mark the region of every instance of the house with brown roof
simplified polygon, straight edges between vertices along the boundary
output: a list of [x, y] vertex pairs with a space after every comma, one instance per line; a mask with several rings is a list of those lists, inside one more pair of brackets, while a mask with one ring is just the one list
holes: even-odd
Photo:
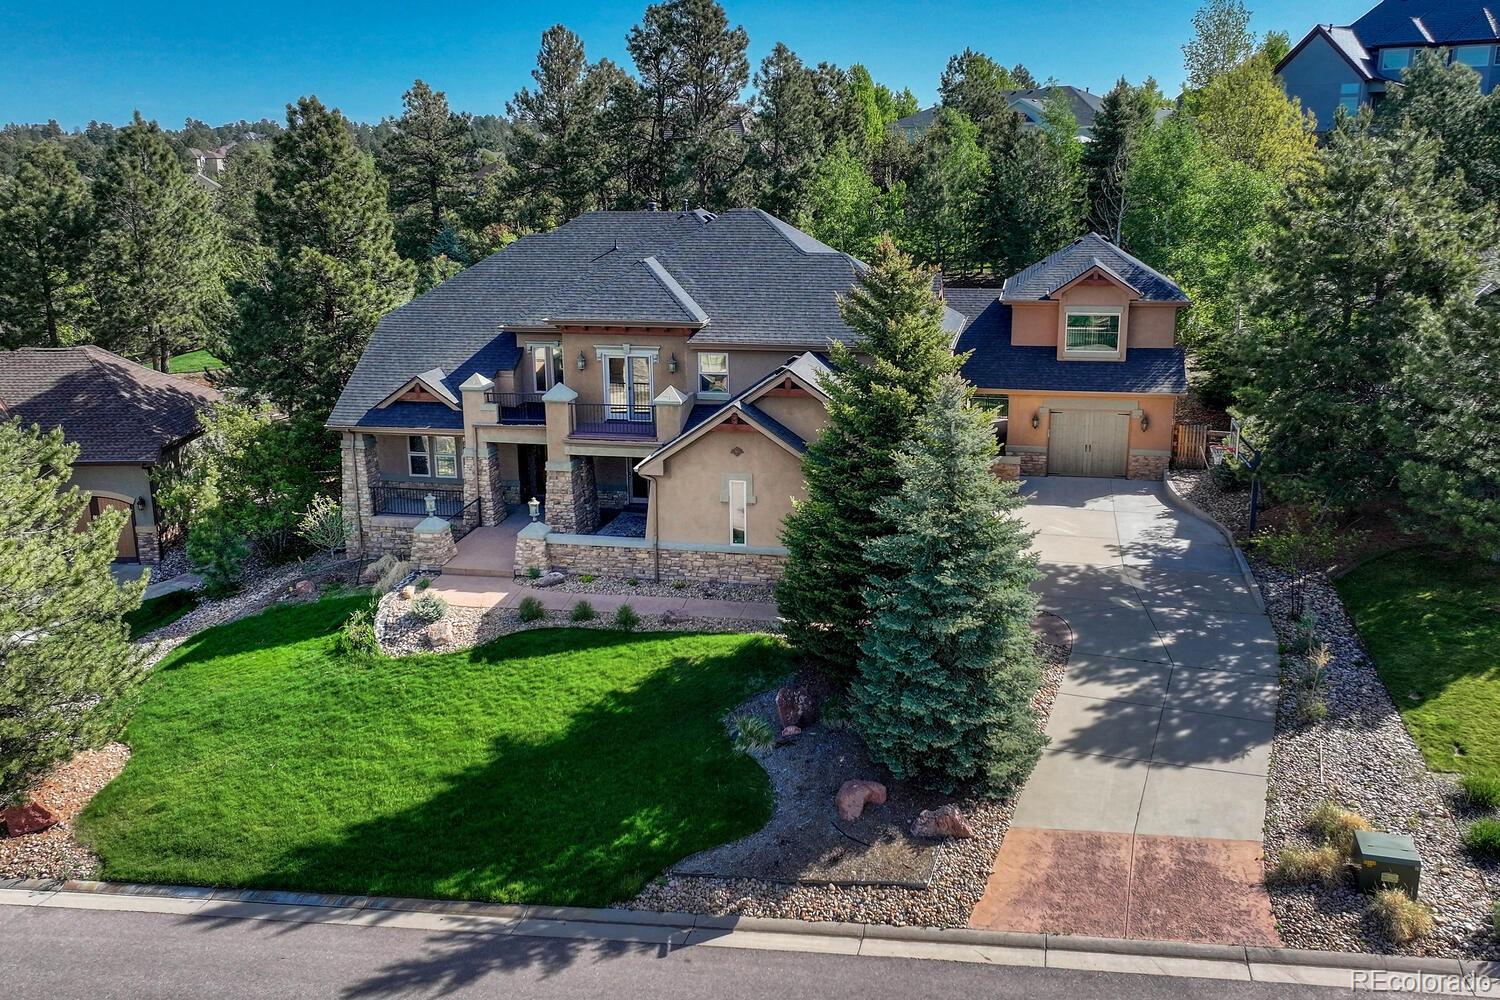
[[[344, 508], [355, 525], [355, 551], [413, 553], [429, 514], [466, 532], [458, 551], [465, 570], [504, 575], [533, 568], [653, 578], [762, 582], [780, 575], [783, 519], [804, 493], [801, 458], [826, 421], [826, 349], [857, 339], [838, 309], [866, 265], [760, 210], [587, 213], [550, 232], [524, 237], [382, 319], [327, 422], [342, 435]], [[1160, 478], [1168, 462], [1176, 397], [1186, 391], [1183, 351], [1175, 344], [1176, 317], [1189, 302], [1177, 285], [1099, 237], [1089, 235], [1008, 280], [1003, 289], [945, 289], [944, 322], [980, 391], [1008, 404], [1012, 424], [998, 472], [1008, 476], [1059, 474]], [[510, 516], [510, 541], [494, 547], [490, 566], [476, 551]], [[535, 499], [537, 524], [515, 514]]]
[[184, 446], [202, 432], [199, 415], [221, 397], [215, 389], [144, 367], [92, 345], [52, 349], [26, 348], [0, 353], [0, 417], [49, 430], [60, 427], [68, 441], [80, 446], [71, 482], [90, 496], [89, 519], [111, 508], [127, 509], [132, 514], [119, 539], [119, 560], [152, 564], [159, 561], [161, 547], [151, 477], [152, 469], [175, 460]]

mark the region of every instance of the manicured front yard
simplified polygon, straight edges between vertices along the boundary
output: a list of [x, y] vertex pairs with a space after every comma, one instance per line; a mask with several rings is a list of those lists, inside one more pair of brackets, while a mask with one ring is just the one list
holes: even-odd
[[337, 628], [367, 597], [340, 597], [271, 611], [199, 634], [159, 667], [125, 736], [134, 753], [125, 772], [98, 795], [82, 817], [81, 837], [99, 853], [108, 879], [594, 905], [623, 900], [680, 857], [756, 830], [769, 818], [772, 806], [767, 779], [753, 759], [733, 753], [720, 720], [731, 708], [789, 672], [784, 645], [770, 637], [556, 629], [521, 633], [462, 653], [360, 662], [335, 653]]
[[225, 367], [225, 362], [213, 355], [206, 349], [199, 349], [191, 352], [173, 356], [168, 362], [169, 372], [173, 374], [187, 374], [221, 369]]
[[1376, 663], [1377, 670], [1429, 766], [1436, 770], [1485, 774], [1500, 778], [1500, 565], [1425, 549], [1397, 552], [1363, 565], [1338, 582], [1338, 589]]

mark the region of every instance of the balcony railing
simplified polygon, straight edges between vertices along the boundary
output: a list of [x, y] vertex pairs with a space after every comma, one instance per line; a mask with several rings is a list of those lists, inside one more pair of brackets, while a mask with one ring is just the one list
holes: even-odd
[[423, 517], [427, 515], [426, 497], [430, 494], [434, 496], [437, 516], [446, 519], [451, 519], [457, 516], [464, 507], [462, 486], [373, 486], [371, 490], [373, 510], [375, 514], [416, 516]]
[[625, 405], [611, 404], [575, 403], [570, 406], [572, 418], [570, 431], [572, 436], [594, 438], [642, 440], [654, 440], [656, 436], [655, 414], [653, 408], [633, 409]]
[[546, 423], [545, 406], [540, 395], [532, 393], [519, 393], [490, 390], [485, 393], [485, 402], [498, 406], [498, 423], [509, 424], [542, 425]]

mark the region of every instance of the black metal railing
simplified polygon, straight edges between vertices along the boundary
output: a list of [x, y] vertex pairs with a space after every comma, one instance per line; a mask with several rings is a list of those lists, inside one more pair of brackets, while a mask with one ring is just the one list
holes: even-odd
[[505, 424], [545, 424], [545, 406], [539, 394], [506, 392], [491, 390], [485, 392], [485, 403], [498, 405], [498, 422]]
[[478, 497], [466, 504], [454, 515], [448, 518], [455, 541], [462, 539], [468, 532], [482, 523], [482, 499]]
[[656, 436], [654, 409], [648, 405], [643, 408], [632, 408], [626, 405], [605, 403], [606, 404], [576, 403], [571, 404], [572, 419], [571, 435], [583, 437], [641, 439], [654, 440]]
[[436, 516], [450, 520], [464, 508], [462, 488], [455, 486], [393, 486], [382, 485], [372, 487], [371, 492], [374, 514], [424, 516], [428, 513], [426, 499], [429, 494], [434, 497]]

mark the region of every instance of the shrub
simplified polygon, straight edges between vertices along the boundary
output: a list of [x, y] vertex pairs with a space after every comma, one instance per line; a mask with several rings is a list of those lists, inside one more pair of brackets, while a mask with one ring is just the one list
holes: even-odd
[[1372, 829], [1372, 825], [1359, 814], [1345, 808], [1334, 802], [1325, 800], [1313, 809], [1307, 819], [1308, 829], [1320, 836], [1345, 858], [1352, 856], [1354, 848], [1354, 835], [1356, 831], [1367, 831]]
[[222, 517], [217, 510], [209, 510], [197, 519], [190, 528], [186, 551], [191, 565], [204, 579], [203, 591], [210, 597], [223, 596], [237, 590], [250, 549], [245, 537]]
[[431, 585], [431, 578], [423, 577], [416, 582], [416, 589], [419, 591], [425, 590]]
[[742, 753], [765, 750], [774, 745], [775, 733], [770, 723], [762, 716], [745, 712], [733, 719], [734, 737], [733, 744], [735, 749]]
[[1486, 775], [1466, 774], [1460, 780], [1461, 791], [1466, 802], [1473, 808], [1491, 812], [1500, 806], [1500, 779]]
[[577, 623], [592, 621], [598, 616], [592, 604], [586, 600], [579, 600], [573, 607], [570, 614], [570, 621]]
[[1492, 819], [1480, 819], [1469, 825], [1464, 835], [1464, 842], [1470, 851], [1487, 858], [1500, 858], [1500, 820]]
[[534, 566], [527, 567], [526, 573], [527, 577], [534, 580], [539, 578], [542, 574], [540, 567]]
[[1389, 939], [1395, 944], [1405, 944], [1430, 935], [1433, 930], [1434, 924], [1430, 909], [1425, 905], [1410, 898], [1401, 889], [1385, 889], [1375, 893], [1369, 906], [1369, 911]]
[[592, 574], [582, 574], [579, 579], [581, 583], [590, 584], [596, 580], [596, 575]]
[[1309, 611], [1302, 615], [1295, 626], [1292, 639], [1288, 646], [1288, 651], [1297, 655], [1305, 655], [1312, 649], [1315, 641], [1318, 624], [1317, 616]]
[[1326, 701], [1319, 695], [1311, 693], [1306, 693], [1297, 701], [1298, 720], [1307, 725], [1312, 725], [1322, 722], [1327, 719], [1329, 711]]
[[408, 613], [417, 620], [424, 623], [431, 623], [442, 619], [447, 613], [449, 609], [448, 603], [440, 596], [429, 593], [422, 593], [412, 600]]
[[630, 586], [634, 587], [639, 585], [640, 581], [638, 577], [632, 576], [626, 579], [626, 583]]
[[544, 619], [546, 615], [546, 609], [540, 600], [534, 596], [527, 596], [518, 604], [517, 609], [519, 620], [524, 623], [530, 623]]
[[341, 628], [337, 643], [338, 652], [345, 656], [356, 657], [364, 657], [376, 655], [379, 651], [379, 645], [374, 632], [374, 605], [370, 604], [352, 613]]
[[330, 497], [320, 494], [313, 499], [299, 519], [297, 533], [303, 540], [322, 552], [331, 553], [343, 548], [351, 531], [350, 523], [344, 516], [341, 505]]
[[372, 595], [378, 598], [394, 588], [399, 582], [407, 577], [412, 571], [412, 564], [388, 556], [377, 562], [376, 567], [384, 564], [387, 557], [391, 559], [371, 589]]
[[1272, 881], [1284, 884], [1303, 884], [1315, 882], [1331, 885], [1336, 882], [1343, 868], [1345, 859], [1331, 843], [1314, 848], [1287, 848], [1280, 853], [1271, 874]]
[[640, 624], [640, 617], [629, 604], [622, 604], [612, 618], [612, 628], [623, 631], [634, 631]]
[[684, 589], [687, 585], [685, 580], [674, 580], [671, 586], [673, 589], [678, 590]]

